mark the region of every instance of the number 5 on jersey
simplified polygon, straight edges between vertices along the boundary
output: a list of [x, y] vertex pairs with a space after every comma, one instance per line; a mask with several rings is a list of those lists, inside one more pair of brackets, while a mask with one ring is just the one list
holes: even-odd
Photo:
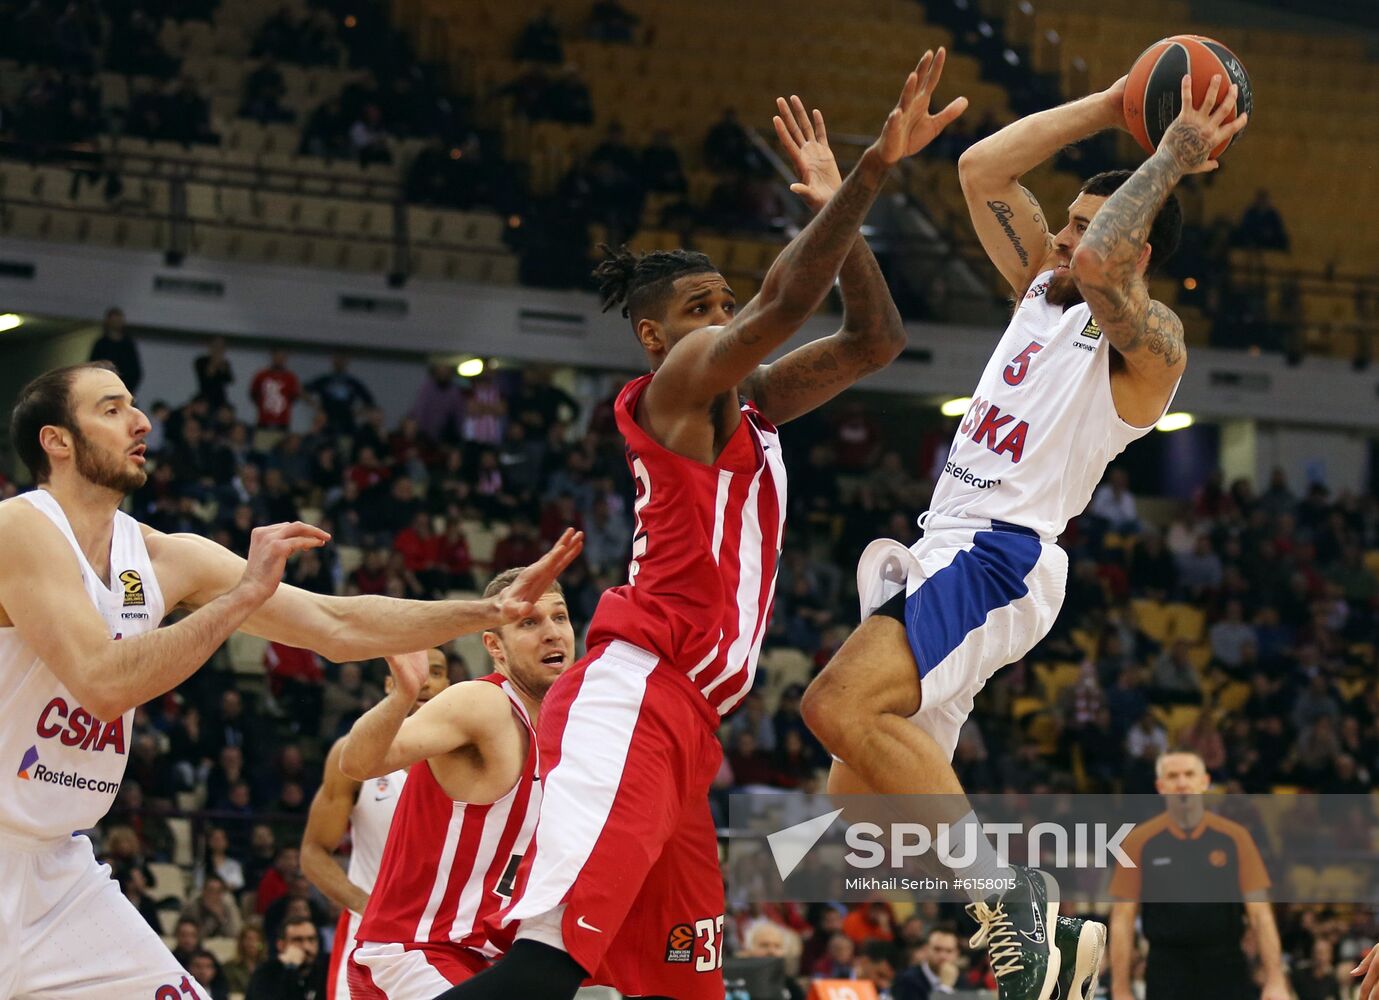
[[1004, 381], [1011, 386], [1018, 386], [1023, 382], [1029, 370], [1033, 356], [1043, 349], [1043, 345], [1037, 342], [1032, 342], [1021, 351], [1004, 370]]

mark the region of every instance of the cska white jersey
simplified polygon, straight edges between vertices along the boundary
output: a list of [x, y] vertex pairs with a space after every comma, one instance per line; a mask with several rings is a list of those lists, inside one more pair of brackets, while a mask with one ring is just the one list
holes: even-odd
[[[0, 832], [38, 839], [69, 837], [73, 832], [93, 827], [109, 810], [125, 773], [134, 710], [110, 722], [101, 722], [88, 712], [13, 627], [0, 628], [0, 771]], [[138, 635], [156, 629], [165, 614], [164, 600], [137, 521], [122, 512], [115, 512], [108, 586], [93, 570], [77, 542], [63, 510], [51, 494], [39, 488], [7, 502], [30, 503], [52, 520], [69, 542], [80, 567], [87, 594], [103, 618], [112, 638]], [[50, 627], [62, 629], [63, 623], [55, 619]]]
[[397, 770], [387, 775], [363, 781], [350, 816], [352, 848], [347, 874], [350, 881], [367, 892], [372, 892], [392, 821], [407, 774], [407, 770]]
[[1111, 394], [1110, 363], [1112, 348], [1083, 302], [1065, 309], [1048, 303], [1045, 297], [1053, 271], [1041, 272], [1026, 293], [984, 371], [935, 488], [929, 510], [935, 515], [1004, 521], [1032, 529], [1049, 542], [1061, 534], [1069, 519], [1084, 510], [1109, 463], [1129, 444], [1152, 429], [1130, 425], [1118, 416]]

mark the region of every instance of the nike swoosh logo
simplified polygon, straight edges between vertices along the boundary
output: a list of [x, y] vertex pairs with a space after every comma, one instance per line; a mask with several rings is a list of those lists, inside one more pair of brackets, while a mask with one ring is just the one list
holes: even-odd
[[1033, 934], [1022, 931], [1021, 934], [1027, 940], [1036, 945], [1043, 945], [1045, 942], [1045, 936], [1041, 933], [1037, 931]]
[[602, 933], [601, 929], [595, 927], [588, 923], [582, 915], [577, 920], [577, 926], [592, 932], [598, 933]]

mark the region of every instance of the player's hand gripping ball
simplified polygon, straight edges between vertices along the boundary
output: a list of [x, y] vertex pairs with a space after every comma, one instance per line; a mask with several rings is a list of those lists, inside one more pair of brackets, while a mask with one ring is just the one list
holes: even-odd
[[[1132, 136], [1147, 153], [1153, 154], [1166, 131], [1182, 110], [1182, 78], [1191, 74], [1193, 105], [1201, 106], [1213, 76], [1220, 75], [1224, 82], [1219, 94], [1227, 95], [1232, 84], [1238, 88], [1235, 108], [1228, 112], [1225, 122], [1253, 112], [1253, 98], [1249, 76], [1239, 59], [1220, 42], [1199, 35], [1177, 35], [1155, 42], [1136, 59], [1126, 82], [1123, 106], [1125, 122]], [[1216, 160], [1235, 141], [1233, 136], [1213, 149], [1209, 158]]]

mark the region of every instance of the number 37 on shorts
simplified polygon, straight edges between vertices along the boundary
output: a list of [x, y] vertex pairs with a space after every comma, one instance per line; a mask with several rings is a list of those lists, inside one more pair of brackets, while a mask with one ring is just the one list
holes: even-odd
[[723, 958], [721, 945], [724, 925], [724, 915], [715, 917], [703, 918], [691, 923], [680, 923], [671, 928], [667, 940], [665, 961], [670, 964], [686, 964], [693, 963], [695, 972], [712, 972], [722, 968]]

